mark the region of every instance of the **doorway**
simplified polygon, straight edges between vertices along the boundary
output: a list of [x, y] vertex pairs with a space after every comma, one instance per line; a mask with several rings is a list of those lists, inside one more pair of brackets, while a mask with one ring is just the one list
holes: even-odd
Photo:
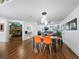
[[9, 41], [22, 41], [22, 24], [19, 22], [9, 22], [9, 28], [10, 28], [9, 32], [10, 30], [9, 35]]

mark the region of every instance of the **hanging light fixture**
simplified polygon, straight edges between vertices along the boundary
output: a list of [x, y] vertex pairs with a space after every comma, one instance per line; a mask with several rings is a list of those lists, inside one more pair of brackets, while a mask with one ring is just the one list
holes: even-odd
[[44, 23], [46, 18], [46, 16], [44, 14], [42, 20], [41, 18], [41, 23]]
[[45, 19], [45, 25], [49, 24], [48, 23], [47, 19], [46, 21]]
[[42, 24], [43, 22], [46, 26], [48, 22], [47, 23], [46, 16], [47, 12], [42, 12], [43, 19], [42, 17], [41, 22]]
[[48, 13], [46, 12], [42, 12], [42, 15], [46, 15]]

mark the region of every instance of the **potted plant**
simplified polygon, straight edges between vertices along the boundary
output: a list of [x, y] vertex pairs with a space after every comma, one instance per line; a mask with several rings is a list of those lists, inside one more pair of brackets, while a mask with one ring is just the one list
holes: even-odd
[[62, 37], [61, 32], [59, 31], [57, 31], [56, 34], [58, 37]]

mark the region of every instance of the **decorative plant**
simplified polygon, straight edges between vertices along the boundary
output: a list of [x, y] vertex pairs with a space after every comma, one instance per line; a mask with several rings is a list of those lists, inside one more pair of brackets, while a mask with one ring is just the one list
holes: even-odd
[[57, 36], [61, 36], [61, 32], [59, 31], [57, 31], [56, 34]]

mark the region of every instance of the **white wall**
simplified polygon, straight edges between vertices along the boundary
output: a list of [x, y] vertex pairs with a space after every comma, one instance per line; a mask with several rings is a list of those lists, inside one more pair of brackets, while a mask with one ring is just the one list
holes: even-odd
[[0, 30], [0, 42], [7, 42], [9, 37], [8, 34], [9, 29], [8, 24], [8, 20], [4, 18], [1, 18], [0, 16], [0, 23], [3, 23], [4, 25], [4, 31], [1, 32]]
[[74, 11], [61, 22], [61, 24], [65, 24], [65, 23], [70, 21], [71, 20], [75, 18], [77, 18], [77, 24], [78, 30], [67, 31], [63, 31], [62, 35], [63, 37], [64, 42], [77, 54], [79, 57], [79, 5]]
[[4, 31], [2, 32], [0, 32], [0, 42], [8, 42], [9, 40], [9, 28], [10, 30], [9, 25], [9, 21], [14, 22], [20, 22], [22, 25], [22, 40], [27, 40], [30, 36], [26, 35], [25, 32], [27, 29], [27, 25], [30, 24], [32, 25], [32, 32], [31, 36], [37, 35], [35, 34], [37, 34], [38, 26], [32, 22], [24, 21], [18, 20], [14, 19], [16, 20], [11, 19], [3, 18], [0, 17], [0, 23], [4, 23]]
[[65, 31], [62, 36], [63, 36], [63, 37], [65, 44], [67, 44], [69, 47], [70, 48], [79, 56], [79, 31]]
[[[38, 26], [34, 23], [32, 22], [23, 21], [23, 27], [22, 31], [23, 29], [22, 35], [23, 33], [23, 38], [21, 39], [26, 40], [36, 35], [38, 30]], [[32, 27], [32, 31], [31, 29], [32, 33], [33, 34], [29, 35], [25, 34], [25, 31], [27, 31], [27, 26], [30, 24]]]

